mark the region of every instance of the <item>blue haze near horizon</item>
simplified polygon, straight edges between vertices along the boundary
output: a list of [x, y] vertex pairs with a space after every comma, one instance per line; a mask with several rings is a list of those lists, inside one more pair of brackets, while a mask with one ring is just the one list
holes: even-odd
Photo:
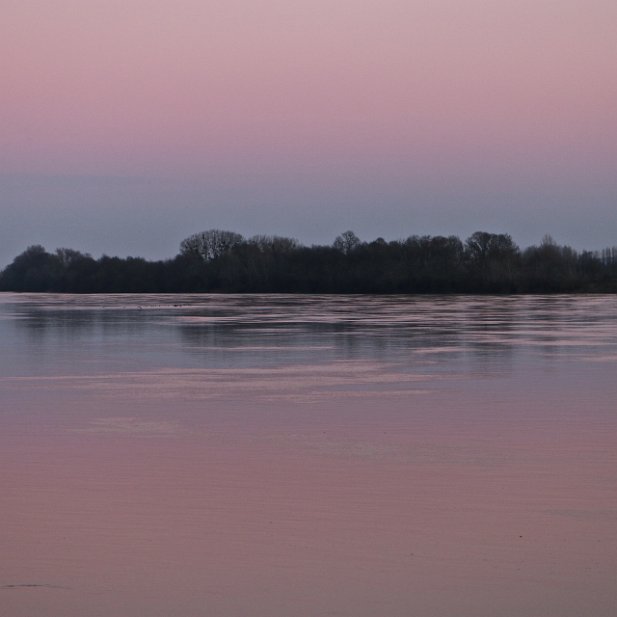
[[401, 183], [374, 182], [369, 178], [338, 177], [326, 183], [306, 177], [255, 177], [184, 179], [155, 176], [39, 175], [0, 174], [0, 269], [31, 244], [41, 244], [51, 251], [63, 246], [87, 252], [97, 257], [103, 254], [163, 259], [175, 256], [181, 240], [194, 232], [212, 228], [230, 229], [249, 237], [256, 234], [270, 234], [294, 237], [304, 244], [330, 244], [338, 233], [350, 228], [367, 242], [381, 236], [391, 241], [417, 234], [456, 235], [464, 239], [477, 230], [510, 234], [521, 247], [539, 243], [545, 234], [551, 234], [558, 243], [594, 251], [617, 244], [617, 223], [614, 215], [617, 187], [600, 183], [592, 189], [574, 181], [571, 186], [535, 186], [513, 178], [499, 186], [461, 181], [438, 186], [413, 178]]

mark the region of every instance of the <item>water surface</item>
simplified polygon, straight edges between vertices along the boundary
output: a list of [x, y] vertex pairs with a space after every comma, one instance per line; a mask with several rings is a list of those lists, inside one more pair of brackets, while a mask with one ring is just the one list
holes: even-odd
[[8, 617], [148, 617], [405, 616], [516, 617], [522, 615], [613, 617], [617, 612], [617, 412], [617, 297], [611, 296], [493, 297], [249, 296], [81, 296], [0, 294], [0, 508], [0, 603]]

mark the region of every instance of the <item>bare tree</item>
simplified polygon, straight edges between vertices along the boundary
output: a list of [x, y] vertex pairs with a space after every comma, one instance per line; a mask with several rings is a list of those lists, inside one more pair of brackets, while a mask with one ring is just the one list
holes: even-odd
[[250, 238], [248, 242], [252, 245], [256, 246], [261, 252], [284, 253], [288, 253], [300, 247], [300, 244], [297, 239], [273, 235], [257, 235]]
[[340, 235], [334, 240], [333, 247], [338, 250], [347, 255], [360, 246], [361, 242], [360, 240], [354, 232], [350, 230], [344, 232]]
[[487, 260], [499, 260], [510, 259], [518, 254], [519, 250], [509, 234], [494, 234], [481, 231], [477, 231], [468, 238], [466, 242], [466, 247], [469, 255], [472, 260], [481, 264], [486, 263]]
[[186, 255], [197, 255], [206, 262], [215, 259], [228, 252], [243, 242], [243, 236], [235, 232], [213, 229], [192, 235], [181, 242], [180, 247], [181, 254]]

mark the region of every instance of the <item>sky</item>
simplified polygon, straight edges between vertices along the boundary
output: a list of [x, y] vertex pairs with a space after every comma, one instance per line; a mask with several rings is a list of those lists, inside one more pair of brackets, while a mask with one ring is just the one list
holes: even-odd
[[537, 243], [549, 232], [558, 242], [592, 250], [617, 244], [617, 2], [613, 0], [174, 0], [1, 0], [0, 17], [0, 268], [31, 244], [79, 249], [87, 252], [165, 258], [175, 255], [183, 237], [210, 228], [230, 229], [248, 236], [265, 233], [292, 236], [307, 244], [331, 242], [341, 231], [352, 229], [364, 240], [404, 238], [414, 234], [455, 234], [465, 238], [477, 229], [511, 234], [522, 247]]

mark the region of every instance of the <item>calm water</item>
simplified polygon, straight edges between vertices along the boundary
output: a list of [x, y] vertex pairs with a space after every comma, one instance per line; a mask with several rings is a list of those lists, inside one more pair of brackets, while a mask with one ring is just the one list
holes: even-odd
[[0, 614], [10, 617], [540, 617], [615, 617], [617, 608], [617, 296], [445, 298], [277, 296], [73, 296], [0, 294]]

